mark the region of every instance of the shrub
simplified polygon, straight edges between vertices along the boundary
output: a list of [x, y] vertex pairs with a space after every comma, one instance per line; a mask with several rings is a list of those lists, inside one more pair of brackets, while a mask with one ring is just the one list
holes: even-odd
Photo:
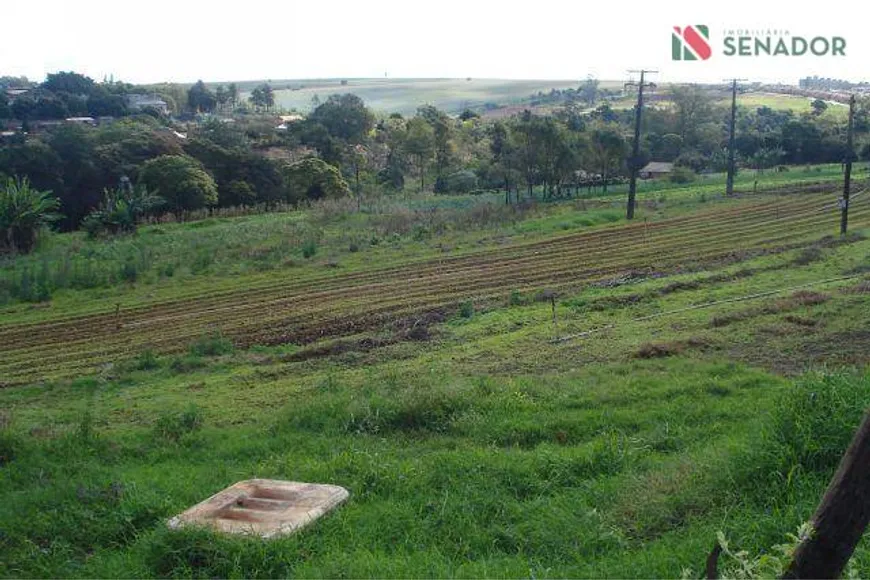
[[13, 434], [11, 428], [11, 419], [8, 413], [0, 413], [0, 468], [14, 459], [18, 445], [18, 440]]
[[459, 310], [459, 314], [462, 318], [469, 319], [473, 317], [475, 310], [473, 301], [469, 300], [460, 304]]
[[472, 170], [461, 170], [447, 176], [445, 186], [445, 190], [449, 192], [462, 193], [467, 193], [476, 189], [478, 184], [477, 176]]
[[202, 336], [193, 343], [191, 345], [189, 349], [190, 354], [196, 356], [217, 356], [232, 353], [234, 349], [232, 341], [219, 333], [215, 333]]
[[196, 406], [191, 404], [182, 412], [172, 412], [161, 415], [155, 423], [155, 432], [159, 437], [170, 441], [177, 442], [184, 436], [200, 429], [203, 423], [203, 418], [201, 410]]
[[317, 250], [317, 245], [316, 241], [312, 239], [308, 239], [302, 243], [302, 254], [304, 258], [308, 259], [312, 257], [316, 254]]
[[158, 368], [160, 365], [159, 361], [155, 353], [150, 349], [146, 349], [135, 358], [133, 366], [133, 370], [152, 370]]
[[694, 182], [696, 178], [696, 174], [691, 168], [685, 167], [675, 167], [669, 177], [669, 181], [673, 183], [682, 184]]
[[28, 252], [33, 249], [40, 231], [50, 223], [59, 219], [60, 215], [54, 212], [61, 206], [59, 200], [52, 196], [50, 192], [33, 189], [26, 177], [22, 179], [7, 179], [5, 185], [0, 188], [0, 249], [8, 249], [14, 252]]
[[194, 355], [187, 355], [189, 356], [177, 357], [172, 360], [169, 367], [174, 373], [187, 373], [204, 367], [205, 363], [200, 356]]
[[526, 304], [527, 302], [526, 298], [523, 296], [521, 292], [517, 290], [513, 290], [510, 294], [509, 299], [509, 306], [520, 306]]
[[148, 192], [146, 188], [140, 185], [135, 187], [122, 185], [114, 190], [104, 189], [103, 198], [98, 208], [90, 213], [83, 221], [83, 227], [91, 238], [106, 234], [112, 235], [124, 233], [132, 233], [136, 231], [138, 221], [148, 213], [164, 203], [163, 199]]

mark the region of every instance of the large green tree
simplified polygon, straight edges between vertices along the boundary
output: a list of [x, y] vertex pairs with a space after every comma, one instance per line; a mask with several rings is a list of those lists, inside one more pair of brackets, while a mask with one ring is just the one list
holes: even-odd
[[627, 147], [624, 137], [617, 129], [607, 126], [596, 128], [591, 132], [586, 153], [586, 166], [600, 177], [603, 187], [603, 191], [606, 192], [608, 183], [619, 171], [625, 158]]
[[432, 127], [436, 180], [434, 190], [438, 192], [443, 191], [445, 186], [445, 175], [452, 161], [453, 149], [451, 140], [452, 132], [450, 118], [442, 111], [431, 105], [425, 105], [418, 108], [417, 116], [425, 120]]
[[217, 187], [212, 177], [206, 172], [198, 161], [185, 155], [164, 155], [147, 161], [141, 168], [139, 181], [149, 191], [163, 198], [171, 209], [177, 213], [187, 210], [192, 210], [214, 205], [219, 201]]
[[425, 173], [429, 162], [434, 152], [435, 144], [435, 140], [434, 131], [429, 123], [421, 117], [414, 117], [407, 122], [407, 128], [403, 143], [405, 151], [415, 159], [418, 170], [420, 174], [420, 190], [423, 191], [425, 187]]
[[362, 143], [374, 125], [374, 116], [359, 97], [353, 94], [344, 94], [342, 95], [332, 95], [312, 112], [309, 117], [310, 121], [324, 126], [331, 136], [338, 138], [348, 143], [355, 144]]
[[195, 112], [210, 112], [215, 109], [217, 102], [215, 95], [206, 87], [202, 80], [198, 80], [188, 91], [187, 102], [190, 109]]
[[342, 178], [337, 168], [317, 158], [308, 158], [295, 163], [286, 165], [283, 170], [286, 187], [286, 201], [296, 203], [306, 200], [316, 200], [326, 198], [337, 198], [347, 196], [351, 193], [347, 183]]
[[53, 93], [66, 93], [74, 95], [90, 95], [95, 86], [93, 79], [75, 72], [65, 72], [49, 73], [41, 86], [44, 89]]

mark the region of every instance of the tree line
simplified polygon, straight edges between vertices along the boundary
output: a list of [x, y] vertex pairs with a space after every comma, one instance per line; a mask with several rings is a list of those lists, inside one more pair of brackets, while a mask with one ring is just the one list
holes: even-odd
[[[424, 190], [439, 193], [466, 193], [488, 190], [502, 190], [508, 204], [533, 196], [559, 197], [583, 187], [606, 187], [625, 178], [633, 163], [641, 166], [650, 160], [675, 162], [674, 180], [691, 180], [695, 172], [725, 169], [728, 111], [701, 86], [676, 86], [670, 90], [668, 105], [646, 110], [639, 158], [629, 159], [633, 110], [615, 110], [606, 102], [590, 109], [579, 95], [590, 88], [588, 81], [564, 104], [545, 116], [528, 110], [507, 119], [487, 120], [471, 110], [454, 117], [430, 105], [422, 105], [412, 117], [375, 115], [356, 94], [336, 94], [319, 103], [307, 117], [276, 129], [276, 119], [267, 112], [274, 104], [274, 94], [264, 86], [254, 90], [262, 115], [211, 119], [191, 126], [185, 135], [172, 119], [141, 114], [96, 127], [62, 123], [36, 135], [17, 134], [0, 142], [0, 183], [8, 183], [4, 191], [51, 192], [58, 227], [69, 230], [85, 226], [94, 236], [133, 231], [136, 221], [149, 213], [170, 211], [180, 213], [205, 207], [294, 204], [325, 197], [354, 196], [359, 203], [369, 195]], [[814, 109], [805, 115], [763, 107], [738, 111], [736, 149], [740, 166], [762, 170], [780, 164], [840, 162], [846, 158], [843, 121]], [[238, 91], [220, 86], [213, 92], [199, 81], [187, 90], [188, 106], [200, 110], [231, 108], [238, 100]], [[49, 74], [45, 84], [66, 95], [93, 88], [88, 82], [63, 72], [58, 79]], [[855, 118], [862, 156], [867, 157], [868, 110], [863, 106]]]

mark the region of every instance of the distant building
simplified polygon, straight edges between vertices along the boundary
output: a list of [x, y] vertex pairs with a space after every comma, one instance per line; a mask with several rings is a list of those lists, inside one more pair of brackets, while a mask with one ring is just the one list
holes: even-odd
[[294, 123], [302, 120], [305, 118], [299, 114], [291, 114], [287, 115], [283, 115], [279, 116], [282, 123], [275, 128], [282, 131], [287, 130], [290, 123]]
[[654, 161], [650, 162], [639, 171], [639, 175], [642, 179], [646, 179], [660, 177], [668, 175], [673, 172], [673, 163], [665, 162], [658, 162]]
[[92, 117], [88, 116], [82, 117], [70, 117], [65, 119], [68, 123], [88, 125], [96, 125], [97, 121]]
[[130, 94], [126, 96], [128, 106], [131, 111], [141, 111], [148, 108], [156, 110], [162, 114], [169, 114], [169, 108], [167, 102], [157, 95], [151, 94]]
[[25, 95], [31, 91], [27, 88], [9, 88], [5, 90], [6, 97], [11, 101], [13, 101], [19, 97]]

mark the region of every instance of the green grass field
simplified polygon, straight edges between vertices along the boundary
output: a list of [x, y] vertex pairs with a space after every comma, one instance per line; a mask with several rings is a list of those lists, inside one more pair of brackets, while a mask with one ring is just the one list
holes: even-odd
[[340, 78], [324, 81], [294, 81], [294, 89], [278, 89], [275, 94], [276, 104], [286, 109], [295, 109], [306, 112], [312, 108], [312, 99], [316, 95], [322, 103], [332, 94], [351, 92], [362, 98], [370, 108], [379, 113], [392, 113], [413, 114], [420, 105], [432, 104], [450, 114], [457, 114], [467, 108], [481, 108], [487, 103], [502, 105], [513, 105], [526, 101], [538, 91], [548, 92], [553, 89], [578, 88], [580, 80], [562, 80], [438, 79], [348, 79], [346, 85], [342, 85]]
[[[829, 207], [839, 186], [836, 167], [759, 176], [759, 190], [745, 175], [735, 199], [721, 197], [721, 176], [681, 188], [649, 187], [633, 224], [624, 222], [621, 196], [591, 197], [505, 209], [494, 196], [372, 200], [361, 214], [337, 203], [299, 212], [144, 226], [136, 237], [91, 242], [76, 234], [54, 235], [31, 256], [4, 263], [0, 277], [8, 291], [20, 291], [25, 270], [52, 295], [49, 302], [22, 301], [8, 293], [0, 317], [0, 561], [3, 577], [432, 577], [699, 577], [718, 531], [752, 558], [773, 552], [809, 518], [870, 398], [866, 307], [870, 289], [870, 201], [859, 197], [851, 211], [852, 235], [837, 237], [838, 214]], [[338, 484], [352, 493], [346, 505], [296, 536], [269, 542], [166, 529], [166, 519], [236, 481], [258, 477]], [[870, 550], [863, 541], [852, 562], [856, 574], [870, 575]], [[736, 575], [739, 563], [726, 556], [722, 568]], [[755, 573], [775, 577], [774, 561]]]
[[[740, 106], [752, 109], [763, 107], [768, 107], [775, 110], [790, 110], [796, 114], [807, 113], [811, 111], [812, 99], [796, 95], [791, 95], [771, 93], [747, 93], [739, 95], [738, 102]], [[848, 106], [833, 102], [828, 102], [828, 107], [823, 114], [839, 121], [845, 120], [848, 115]], [[720, 102], [725, 105], [730, 105], [730, 99], [726, 99]]]

